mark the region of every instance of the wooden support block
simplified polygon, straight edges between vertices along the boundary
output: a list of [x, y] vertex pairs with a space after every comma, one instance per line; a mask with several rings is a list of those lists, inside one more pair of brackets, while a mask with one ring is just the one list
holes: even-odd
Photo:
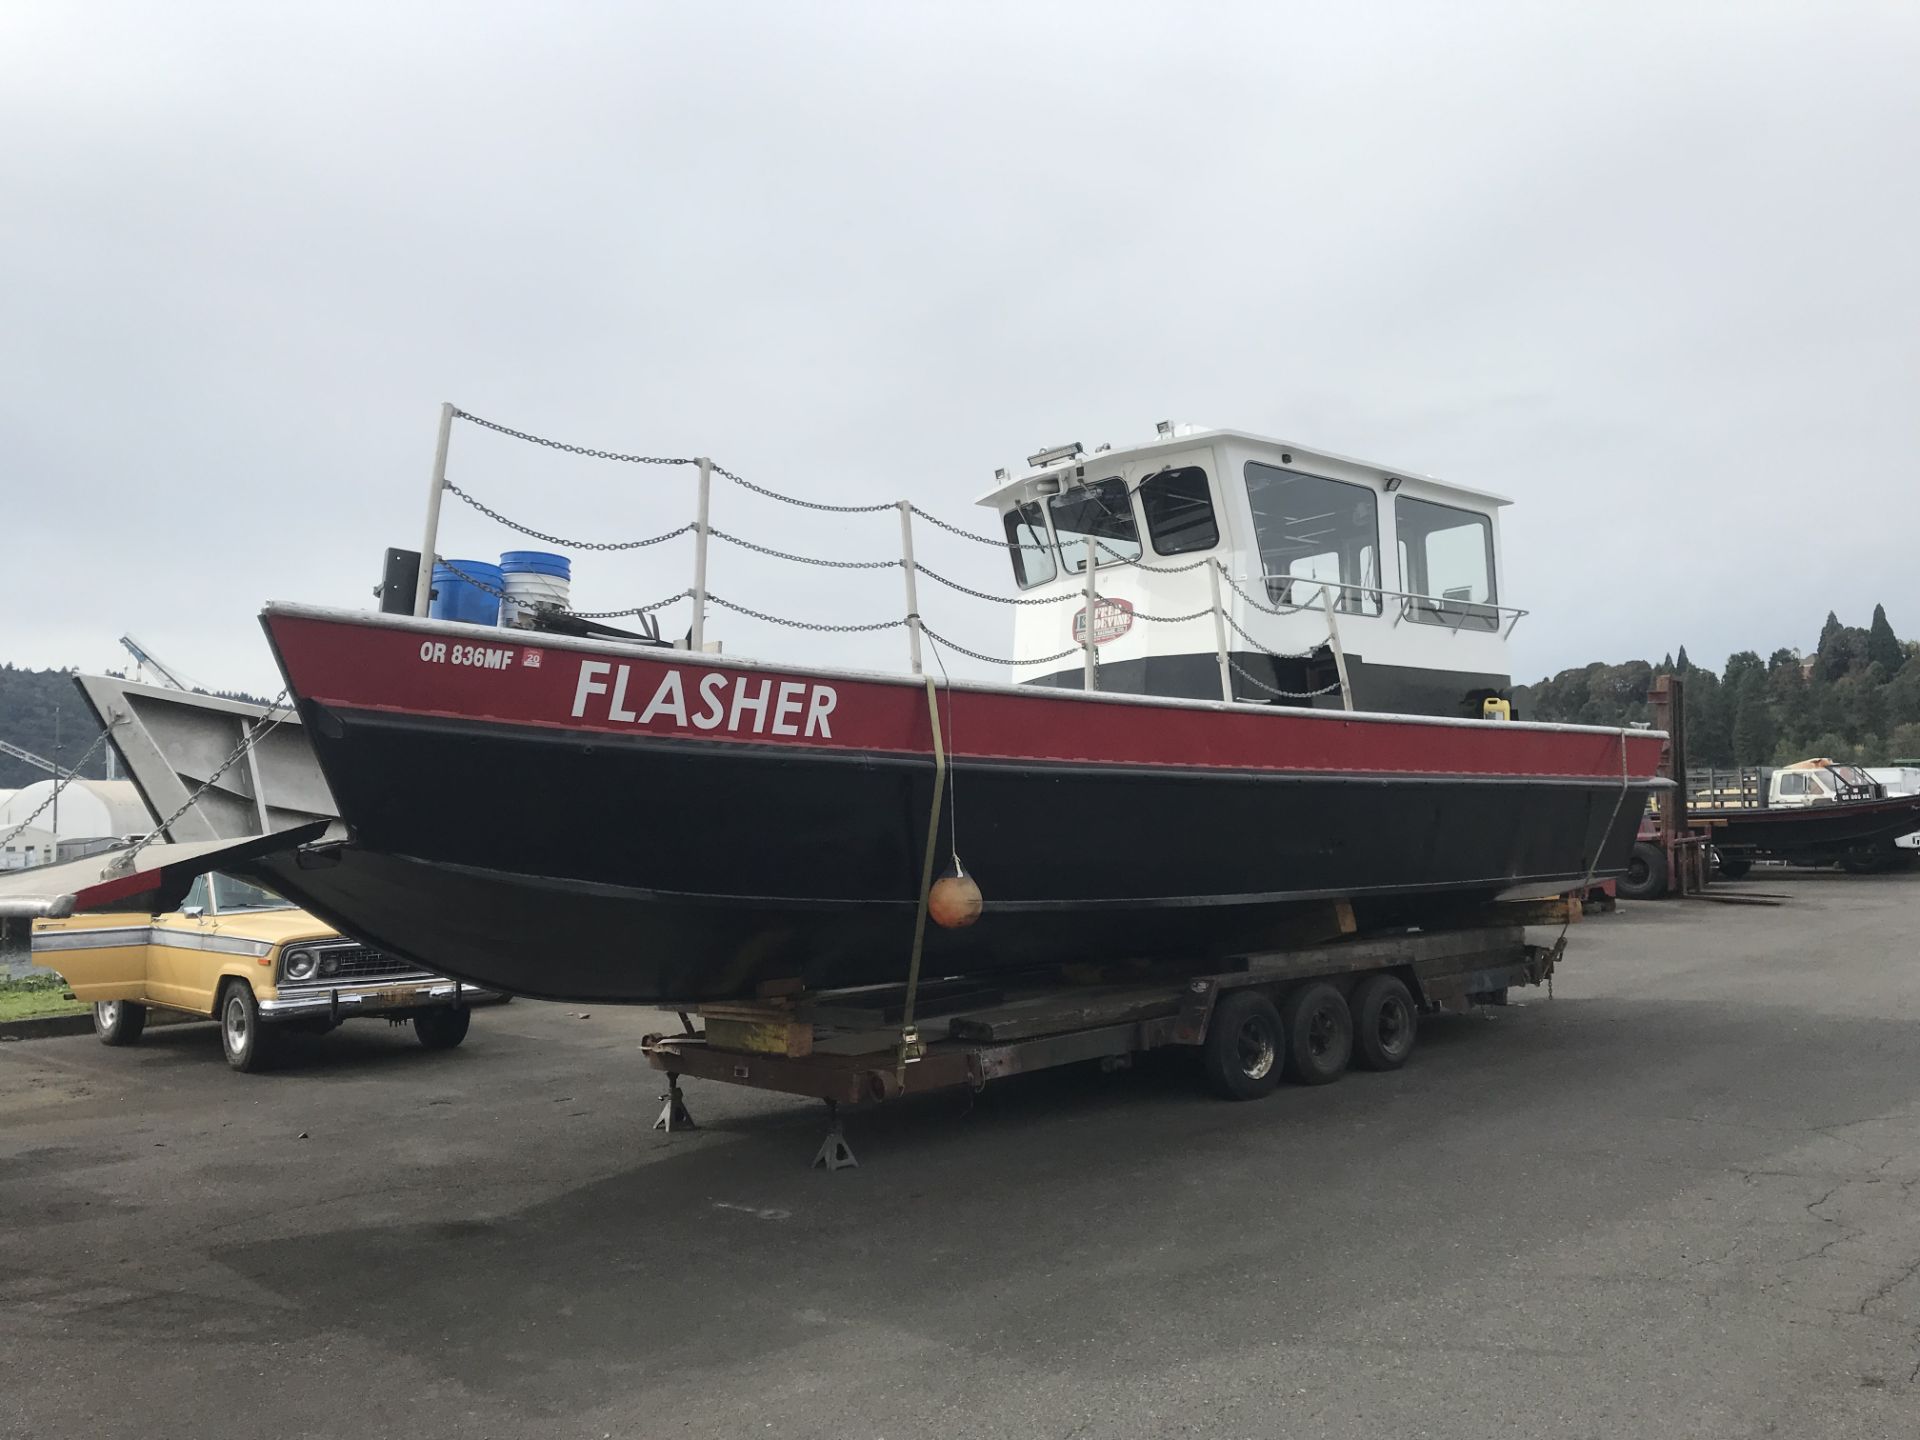
[[1493, 926], [1538, 926], [1563, 925], [1579, 921], [1583, 915], [1583, 905], [1566, 894], [1516, 900], [1496, 901], [1470, 907], [1450, 914], [1444, 927], [1449, 930]]
[[813, 1053], [813, 1025], [783, 1018], [778, 1020], [716, 1017], [703, 1009], [706, 1020], [705, 1032], [708, 1045], [717, 1050], [778, 1056], [786, 1058], [805, 1058]]
[[1356, 933], [1357, 925], [1351, 902], [1345, 899], [1318, 902], [1304, 906], [1278, 919], [1264, 938], [1265, 944], [1275, 949], [1322, 943]]

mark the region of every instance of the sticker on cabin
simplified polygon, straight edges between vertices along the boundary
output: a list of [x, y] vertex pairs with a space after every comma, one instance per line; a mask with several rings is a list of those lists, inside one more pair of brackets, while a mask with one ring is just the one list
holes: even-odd
[[522, 652], [521, 664], [525, 668], [538, 668], [542, 665], [543, 652], [536, 649], [527, 649]]
[[[1121, 637], [1131, 630], [1134, 617], [1134, 608], [1129, 601], [1122, 599], [1101, 599], [1094, 606], [1093, 643], [1097, 646]], [[1083, 645], [1086, 640], [1086, 607], [1074, 614], [1072, 631], [1074, 643]]]

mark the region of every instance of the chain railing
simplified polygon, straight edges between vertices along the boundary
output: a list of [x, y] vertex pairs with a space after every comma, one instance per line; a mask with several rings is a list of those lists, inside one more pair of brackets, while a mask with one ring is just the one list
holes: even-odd
[[593, 448], [543, 437], [509, 427], [454, 407], [448, 407], [451, 417], [461, 419], [478, 426], [524, 442], [587, 458], [642, 465], [666, 467], [680, 467], [698, 464], [695, 458], [636, 455]]
[[[751, 480], [704, 457], [639, 455], [564, 442], [488, 420], [445, 405], [428, 520], [428, 554], [433, 554], [440, 491], [449, 490], [478, 513], [518, 533], [559, 547], [599, 552], [641, 550], [692, 533], [695, 547], [694, 583], [650, 604], [596, 612], [561, 608], [558, 613], [582, 621], [646, 616], [688, 598], [694, 603], [689, 647], [703, 650], [703, 617], [709, 604], [762, 623], [824, 635], [878, 633], [904, 628], [909, 632], [913, 673], [921, 672], [920, 637], [978, 661], [1016, 668], [1056, 664], [1078, 654], [1084, 659], [1084, 686], [1097, 689], [1098, 609], [1114, 602], [1098, 593], [1095, 575], [1134, 571], [1171, 576], [1209, 570], [1210, 604], [1178, 614], [1159, 614], [1123, 600], [1128, 616], [1151, 625], [1180, 625], [1213, 619], [1222, 701], [1240, 701], [1234, 675], [1262, 693], [1286, 700], [1312, 700], [1339, 691], [1352, 708], [1332, 597], [1325, 584], [1318, 588], [1328, 627], [1327, 639], [1304, 651], [1276, 650], [1236, 619], [1220, 588], [1222, 581], [1251, 610], [1283, 619], [1309, 611], [1313, 605], [1274, 604], [1249, 592], [1214, 555], [1174, 564], [1151, 564], [1138, 549], [1130, 555], [1098, 536], [1082, 536], [1085, 554], [1076, 556], [1085, 585], [1044, 595], [1016, 596], [976, 588], [915, 561], [911, 523], [917, 518], [947, 534], [999, 550], [1057, 552], [1055, 543], [985, 535], [940, 517], [908, 501], [838, 504], [791, 495]], [[445, 477], [448, 426], [457, 418], [508, 437], [561, 452], [620, 463], [696, 468], [699, 478], [698, 519], [647, 539], [615, 542], [574, 540], [544, 532], [506, 516]], [[789, 564], [848, 571], [902, 571], [907, 609], [901, 617], [867, 622], [816, 622], [757, 608], [712, 593], [706, 580], [709, 540], [714, 539]], [[709, 518], [714, 474], [749, 492], [788, 506], [833, 515], [899, 513], [902, 549], [898, 558], [848, 559], [806, 554], [764, 544], [711, 525]], [[961, 644], [924, 624], [916, 588], [919, 576], [972, 600], [1014, 607], [1042, 607], [1079, 599], [1086, 614], [1078, 643], [1051, 655], [1000, 658]], [[1276, 660], [1303, 661], [1331, 652], [1340, 679], [1320, 689], [1293, 691], [1274, 686], [1239, 663], [1228, 644], [1229, 631], [1253, 651]], [[505, 590], [434, 554], [452, 576], [503, 602], [510, 601]], [[423, 577], [415, 612], [423, 614], [427, 587]]]
[[445, 489], [491, 520], [528, 537], [569, 549], [598, 552], [614, 552], [648, 548], [693, 531], [696, 527], [690, 522], [669, 531], [642, 540], [615, 542], [573, 540], [539, 531], [515, 521], [484, 504], [449, 479], [444, 484]]

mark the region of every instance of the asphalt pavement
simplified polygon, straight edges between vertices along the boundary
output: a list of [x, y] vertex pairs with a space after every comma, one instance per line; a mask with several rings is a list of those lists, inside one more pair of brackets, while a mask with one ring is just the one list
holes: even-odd
[[1493, 1013], [1429, 1021], [1410, 1067], [1238, 1105], [1207, 1098], [1178, 1066], [1063, 1071], [855, 1115], [847, 1130], [862, 1167], [830, 1175], [806, 1167], [825, 1130], [819, 1104], [687, 1082], [697, 1132], [654, 1133], [660, 1086], [636, 1051], [640, 1035], [670, 1023], [654, 1012], [519, 1003], [479, 1013], [463, 1049], [428, 1054], [403, 1030], [365, 1021], [302, 1043], [291, 1065], [264, 1077], [229, 1073], [212, 1026], [167, 1027], [120, 1051], [81, 1037], [0, 1044], [0, 1436], [258, 1437], [1233, 1436], [1401, 1437], [1894, 1436], [1920, 1433], [1920, 877], [1795, 873], [1726, 888], [1789, 895], [1778, 909], [1665, 901], [1579, 924], [1554, 993]]

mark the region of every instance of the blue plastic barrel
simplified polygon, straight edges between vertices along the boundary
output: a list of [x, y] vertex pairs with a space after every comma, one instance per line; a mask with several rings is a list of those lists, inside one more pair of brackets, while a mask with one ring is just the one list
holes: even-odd
[[[432, 575], [433, 597], [429, 613], [432, 618], [489, 626], [498, 625], [500, 600], [497, 592], [504, 591], [504, 580], [501, 568], [489, 562], [456, 558], [450, 562], [434, 564]], [[480, 584], [473, 584], [455, 572], [455, 568]]]

